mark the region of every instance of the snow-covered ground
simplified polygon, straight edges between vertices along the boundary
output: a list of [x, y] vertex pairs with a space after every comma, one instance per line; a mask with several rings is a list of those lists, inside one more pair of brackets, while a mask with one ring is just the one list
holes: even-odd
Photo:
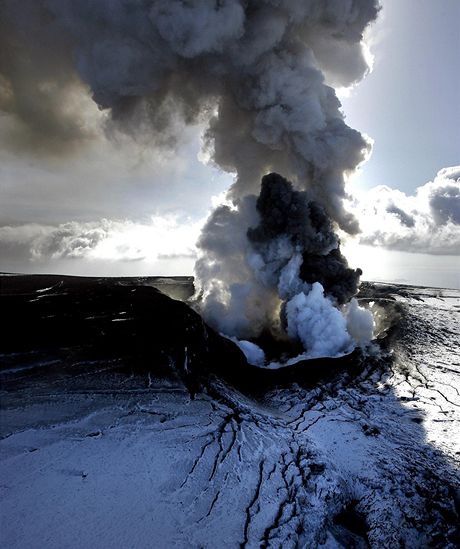
[[318, 384], [274, 389], [259, 400], [245, 396], [212, 375], [205, 389], [192, 399], [182, 383], [158, 382], [149, 374], [128, 376], [113, 369], [116, 364], [96, 362], [73, 376], [40, 376], [40, 363], [34, 376], [11, 368], [1, 374], [2, 388], [0, 500], [2, 546], [14, 549], [42, 548], [291, 547], [459, 547], [460, 500], [460, 363], [458, 352], [460, 345], [460, 292], [379, 285], [376, 299], [400, 316], [397, 329], [381, 349], [353, 371], [345, 371]]

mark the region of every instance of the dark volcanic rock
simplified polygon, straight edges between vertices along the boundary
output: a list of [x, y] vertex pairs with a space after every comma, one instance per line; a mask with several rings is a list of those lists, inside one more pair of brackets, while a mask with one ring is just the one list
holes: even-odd
[[221, 378], [248, 394], [261, 395], [274, 387], [296, 383], [309, 385], [346, 367], [359, 368], [359, 351], [340, 359], [325, 358], [308, 361], [308, 369], [303, 361], [287, 368], [268, 370], [249, 365], [240, 349], [233, 342], [218, 334], [206, 324], [198, 314], [185, 303], [171, 299], [153, 287], [144, 285], [144, 280], [93, 278], [46, 276], [1, 276], [0, 308], [7, 320], [0, 346], [0, 353], [4, 354], [2, 367], [11, 368], [18, 361], [23, 367], [29, 359], [36, 361], [38, 356], [46, 356], [48, 362], [55, 360], [55, 367], [62, 370], [82, 361], [119, 360], [121, 366], [140, 372], [148, 372], [156, 378], [171, 379], [180, 378], [194, 395], [211, 374]]
[[11, 368], [16, 360], [24, 366], [28, 356], [34, 361], [39, 355], [46, 355], [48, 361], [53, 358], [59, 359], [59, 368], [84, 360], [115, 360], [137, 371], [148, 371], [158, 378], [174, 378], [179, 376], [193, 392], [198, 388], [200, 376], [213, 369], [223, 369], [247, 365], [244, 355], [235, 344], [217, 334], [203, 322], [200, 316], [183, 302], [174, 300], [152, 287], [125, 280], [48, 276], [1, 276], [0, 309], [6, 321], [0, 344], [0, 353], [4, 354], [3, 367]]

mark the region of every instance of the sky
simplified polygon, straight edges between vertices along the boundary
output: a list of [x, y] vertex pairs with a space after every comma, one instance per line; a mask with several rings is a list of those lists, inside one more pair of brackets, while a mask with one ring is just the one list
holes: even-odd
[[[123, 132], [92, 99], [87, 84], [72, 75], [61, 81], [68, 68], [58, 71], [60, 58], [49, 54], [45, 37], [41, 43], [45, 53], [34, 65], [0, 56], [0, 270], [11, 272], [53, 272], [88, 275], [191, 275], [196, 257], [195, 241], [211, 208], [221, 203], [234, 177], [213, 165], [203, 139], [207, 118], [195, 115], [190, 125], [174, 119], [164, 132], [136, 131], [144, 126], [143, 119]], [[355, 175], [348, 175], [349, 207], [359, 219], [362, 232], [353, 238], [343, 233], [344, 248], [351, 263], [362, 268], [367, 279], [459, 288], [460, 169], [448, 169], [460, 163], [460, 109], [458, 101], [460, 73], [458, 69], [460, 4], [457, 0], [404, 0], [383, 0], [379, 18], [365, 33], [372, 58], [372, 71], [359, 82], [345, 89], [325, 70], [326, 83], [337, 86], [347, 124], [365, 134], [373, 143], [373, 152]], [[30, 85], [38, 80], [39, 84], [35, 89]]]
[[374, 144], [372, 156], [360, 172], [357, 181], [362, 188], [370, 188], [380, 184], [392, 186], [407, 193], [413, 193], [417, 187], [432, 179], [441, 168], [458, 164], [460, 155], [460, 108], [458, 94], [460, 87], [460, 71], [458, 67], [460, 52], [460, 34], [458, 26], [460, 19], [460, 3], [456, 0], [442, 0], [436, 3], [429, 0], [384, 0], [382, 12], [378, 21], [371, 30], [369, 40], [374, 60], [373, 71], [341, 100], [349, 124], [372, 137]]

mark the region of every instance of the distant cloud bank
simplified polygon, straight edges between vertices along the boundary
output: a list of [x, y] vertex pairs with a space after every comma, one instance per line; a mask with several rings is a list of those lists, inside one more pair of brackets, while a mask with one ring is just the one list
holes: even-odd
[[136, 223], [128, 220], [120, 221], [104, 219], [90, 223], [72, 222], [64, 223], [57, 226], [34, 224], [26, 224], [18, 226], [0, 226], [0, 255], [4, 258], [19, 259], [39, 263], [63, 259], [78, 260], [100, 260], [126, 262], [172, 258], [189, 258], [195, 256], [195, 244], [201, 224], [196, 222], [188, 224], [186, 220], [180, 220], [176, 216], [152, 217], [149, 223]]
[[353, 207], [360, 222], [361, 230], [359, 237], [360, 243], [396, 250], [441, 255], [460, 255], [460, 166], [441, 169], [433, 180], [418, 188], [414, 195], [407, 196], [404, 192], [385, 186], [378, 186], [358, 197], [354, 202]]
[[[119, 263], [150, 261], [157, 259], [179, 260], [195, 258], [196, 254], [195, 244], [205, 219], [193, 221], [173, 215], [155, 216], [143, 223], [126, 220], [101, 219], [93, 222], [80, 222], [72, 221], [56, 225], [39, 224], [35, 223], [0, 226], [0, 269], [8, 270], [10, 262], [36, 265], [65, 259], [73, 262], [95, 260]], [[415, 194], [409, 196], [398, 190], [385, 186], [378, 186], [354, 198], [351, 207], [360, 223], [361, 231], [357, 238], [360, 244], [400, 251], [438, 255], [460, 255], [460, 166], [441, 169], [433, 180], [418, 188]]]

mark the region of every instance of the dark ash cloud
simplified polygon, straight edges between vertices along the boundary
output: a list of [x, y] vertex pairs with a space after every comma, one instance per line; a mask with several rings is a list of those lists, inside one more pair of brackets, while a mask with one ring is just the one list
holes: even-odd
[[[272, 173], [262, 178], [261, 191], [256, 203], [256, 207], [260, 220], [256, 227], [248, 229], [248, 237], [252, 246], [264, 260], [271, 270], [278, 258], [272, 243], [281, 238], [289, 243], [296, 254], [301, 254], [301, 261], [298, 275], [301, 280], [310, 284], [318, 282], [323, 286], [325, 293], [341, 304], [347, 303], [357, 292], [361, 271], [350, 269], [345, 257], [340, 252], [339, 241], [332, 221], [321, 206], [313, 201], [309, 201], [306, 193], [293, 189], [292, 184], [278, 174]], [[288, 261], [281, 261], [272, 275], [278, 284], [282, 270]]]
[[[236, 173], [238, 178], [231, 194], [236, 198], [255, 191], [262, 175], [273, 169], [279, 170], [301, 188], [309, 188], [312, 195], [345, 230], [356, 232], [358, 223], [344, 210], [342, 202], [345, 195], [343, 173], [354, 169], [366, 156], [370, 147], [360, 134], [346, 125], [333, 89], [324, 84], [323, 70], [345, 83], [355, 82], [366, 73], [365, 53], [361, 43], [364, 30], [378, 15], [378, 0], [351, 0], [345, 4], [337, 0], [296, 2], [284, 0], [208, 0], [184, 2], [177, 0], [112, 0], [108, 1], [72, 0], [3, 0], [0, 9], [0, 42], [1, 108], [9, 117], [18, 147], [22, 145], [55, 150], [76, 146], [86, 141], [103, 126], [105, 132], [122, 131], [155, 147], [171, 145], [176, 140], [178, 116], [186, 123], [208, 119], [207, 142], [215, 163], [225, 170]], [[98, 108], [107, 113], [92, 127], [86, 115], [89, 103], [75, 101], [79, 91], [87, 99], [90, 95]], [[337, 64], [337, 54], [347, 48]]]

